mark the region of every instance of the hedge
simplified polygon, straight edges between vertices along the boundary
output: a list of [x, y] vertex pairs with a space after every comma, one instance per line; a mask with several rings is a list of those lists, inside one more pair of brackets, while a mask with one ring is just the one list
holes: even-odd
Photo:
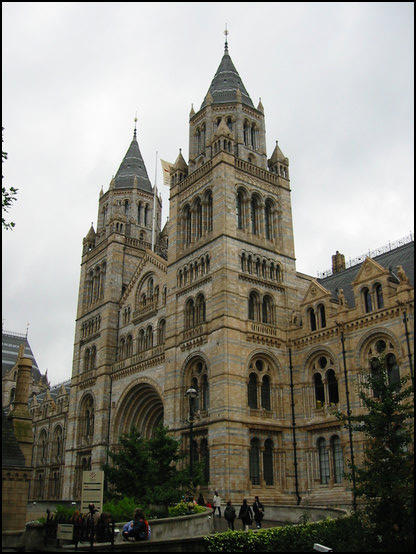
[[374, 543], [373, 537], [356, 516], [345, 516], [337, 519], [328, 519], [319, 522], [291, 525], [254, 531], [229, 531], [204, 537], [205, 542], [208, 552], [313, 552], [313, 543], [318, 543], [339, 552], [361, 552], [376, 551], [381, 546]]

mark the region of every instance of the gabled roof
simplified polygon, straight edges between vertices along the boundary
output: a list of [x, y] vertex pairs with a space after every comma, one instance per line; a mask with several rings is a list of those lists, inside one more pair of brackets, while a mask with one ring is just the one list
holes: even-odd
[[[394, 274], [398, 265], [402, 266], [412, 286], [414, 286], [414, 240], [390, 251], [371, 258], [378, 264], [385, 269], [390, 269]], [[316, 280], [332, 293], [335, 298], [337, 297], [337, 290], [343, 288], [345, 298], [349, 307], [355, 306], [352, 283], [357, 276], [364, 262], [356, 265], [324, 278]]]
[[63, 387], [68, 395], [69, 393], [71, 383], [71, 379], [68, 380], [53, 386], [48, 391], [42, 392], [36, 395], [29, 399], [29, 406], [32, 406], [33, 402], [41, 404], [45, 400], [51, 400], [55, 401], [57, 398], [63, 394]]
[[41, 374], [28, 341], [26, 335], [4, 331], [2, 333], [2, 374], [3, 378], [16, 364], [20, 345], [25, 342], [24, 357], [31, 359], [32, 363], [32, 377], [35, 383], [39, 383], [40, 380], [45, 384], [47, 384], [47, 380], [46, 376]]
[[[254, 108], [253, 103], [229, 55], [227, 46], [226, 45], [223, 57], [212, 81], [207, 94], [211, 94], [213, 103], [237, 102], [237, 90], [239, 90], [241, 94], [241, 99], [242, 103]], [[207, 104], [206, 96], [205, 97], [200, 109], [204, 108]]]
[[116, 174], [114, 178], [114, 188], [132, 188], [136, 186], [140, 189], [148, 192], [152, 192], [152, 187], [147, 172], [139, 147], [136, 137], [136, 130], [132, 141]]

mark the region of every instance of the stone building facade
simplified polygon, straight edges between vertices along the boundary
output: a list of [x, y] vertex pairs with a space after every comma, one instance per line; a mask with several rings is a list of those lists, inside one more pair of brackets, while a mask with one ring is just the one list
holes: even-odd
[[[329, 409], [335, 405], [346, 412], [348, 387], [352, 412], [361, 410], [357, 392], [361, 371], [371, 371], [371, 360], [379, 351], [388, 354], [392, 376], [411, 374], [413, 350], [413, 241], [346, 268], [341, 253], [333, 257], [333, 274], [319, 280], [296, 270], [291, 206], [289, 162], [277, 143], [269, 159], [266, 150], [264, 109], [261, 101], [255, 107], [231, 59], [227, 47], [199, 111], [191, 110], [189, 118], [189, 158], [187, 163], [180, 152], [170, 171], [169, 220], [161, 230], [161, 199], [154, 195], [138, 145], [136, 129], [126, 155], [107, 191], [99, 194], [97, 228], [92, 227], [84, 238], [71, 380], [59, 391], [42, 393], [31, 405], [35, 424], [34, 468], [39, 482], [32, 489], [34, 497], [48, 497], [45, 479], [55, 493], [53, 473], [59, 474], [59, 495], [64, 499], [79, 499], [82, 469], [99, 469], [122, 434], [135, 425], [147, 437], [163, 421], [189, 451], [189, 405], [185, 393], [192, 385], [197, 391], [193, 452], [196, 459], [205, 461], [208, 493], [215, 489], [236, 502], [256, 494], [269, 503], [347, 504], [351, 499], [350, 487], [343, 475], [350, 452], [349, 436]], [[363, 455], [360, 437], [353, 437], [355, 459]]]

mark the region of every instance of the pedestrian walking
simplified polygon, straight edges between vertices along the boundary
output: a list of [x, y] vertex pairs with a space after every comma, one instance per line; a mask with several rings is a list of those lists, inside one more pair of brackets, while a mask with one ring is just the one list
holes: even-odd
[[259, 501], [259, 497], [255, 495], [255, 501], [253, 504], [254, 520], [256, 521], [256, 525], [258, 529], [261, 528], [261, 522], [264, 516], [264, 508], [263, 504]]
[[248, 530], [252, 523], [253, 518], [253, 514], [251, 508], [248, 504], [246, 499], [244, 499], [243, 502], [242, 506], [240, 507], [239, 516], [238, 516], [242, 521], [244, 530], [248, 531]]
[[229, 529], [233, 530], [234, 532], [234, 521], [236, 517], [236, 514], [235, 509], [232, 505], [230, 499], [227, 503], [224, 513], [224, 517], [226, 520], [228, 524]]
[[201, 506], [205, 506], [205, 500], [203, 494], [200, 492], [198, 497], [197, 504]]
[[218, 509], [218, 517], [221, 517], [221, 499], [217, 491], [215, 491], [214, 494], [213, 500], [214, 510], [213, 514], [215, 515], [216, 510]]

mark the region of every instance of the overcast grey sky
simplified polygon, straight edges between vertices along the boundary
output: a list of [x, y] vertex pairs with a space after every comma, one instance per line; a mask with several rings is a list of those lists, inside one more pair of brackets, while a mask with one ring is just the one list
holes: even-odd
[[[71, 376], [73, 341], [79, 281], [82, 240], [93, 221], [96, 226], [99, 190], [106, 190], [132, 139], [134, 114], [138, 112], [138, 140], [150, 179], [154, 181], [156, 149], [161, 158], [174, 162], [180, 147], [187, 159], [190, 103], [198, 110], [223, 55], [224, 27], [228, 23], [230, 55], [255, 105], [261, 96], [265, 111], [268, 152], [269, 157], [276, 141], [290, 161], [294, 234], [298, 270], [314, 275], [331, 267], [331, 255], [339, 249], [348, 259], [407, 235], [413, 228], [413, 3], [71, 3], [2, 3], [3, 8], [3, 148], [10, 156], [3, 166], [4, 184], [19, 187], [18, 201], [9, 214], [17, 227], [11, 232], [3, 232], [3, 326], [7, 330], [24, 332], [29, 321], [29, 340], [42, 373], [46, 368], [52, 385]], [[168, 216], [168, 191], [163, 189], [163, 221]]]

